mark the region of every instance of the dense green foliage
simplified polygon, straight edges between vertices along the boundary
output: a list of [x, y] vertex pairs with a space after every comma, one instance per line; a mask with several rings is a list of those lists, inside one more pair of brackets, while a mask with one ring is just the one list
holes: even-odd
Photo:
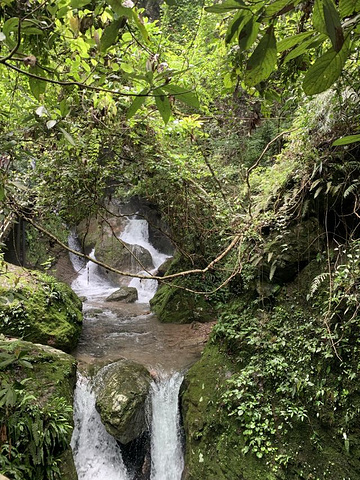
[[28, 342], [10, 341], [0, 338], [0, 377], [1, 381], [0, 398], [0, 472], [14, 480], [29, 478], [36, 480], [63, 478], [61, 460], [65, 461], [64, 454], [68, 450], [72, 429], [72, 391], [75, 378], [75, 368], [74, 361], [71, 357], [56, 351], [36, 346]]
[[[90, 218], [108, 219], [107, 199], [139, 195], [156, 206], [182, 259], [173, 264], [154, 303], [159, 312], [180, 313], [178, 321], [199, 319], [199, 312], [219, 319], [210, 345], [222, 365], [213, 371], [226, 380], [208, 399], [213, 418], [191, 439], [209, 447], [209, 458], [221, 450], [222, 467], [210, 468], [196, 449], [196, 460], [188, 452], [189, 478], [203, 478], [225, 472], [227, 454], [241, 457], [243, 472], [231, 461], [230, 474], [259, 478], [309, 478], [317, 460], [316, 478], [342, 479], [348, 467], [331, 477], [327, 455], [333, 455], [338, 466], [345, 457], [351, 473], [358, 471], [359, 402], [356, 379], [359, 349], [359, 133], [360, 111], [358, 67], [359, 43], [359, 1], [319, 0], [312, 2], [226, 0], [220, 3], [169, 0], [161, 8], [161, 21], [149, 22], [144, 12], [130, 1], [57, 0], [46, 4], [34, 0], [24, 4], [6, 0], [0, 8], [0, 130], [0, 196], [6, 213], [13, 211], [54, 234], [54, 225], [90, 225]], [[10, 315], [27, 323], [20, 298], [4, 301], [3, 319]], [[37, 303], [57, 307], [58, 292], [34, 295]], [[203, 364], [195, 368], [194, 376], [201, 375]], [[308, 441], [299, 454], [302, 435]]]

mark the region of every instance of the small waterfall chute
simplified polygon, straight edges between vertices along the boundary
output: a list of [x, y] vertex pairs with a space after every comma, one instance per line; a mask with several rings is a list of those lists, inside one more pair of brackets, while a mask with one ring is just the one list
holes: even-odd
[[92, 392], [89, 380], [78, 374], [78, 380], [75, 392], [74, 409], [74, 429], [71, 444], [76, 468], [79, 480], [130, 480], [130, 479], [123, 462], [120, 449], [115, 439], [107, 433], [98, 413], [95, 408], [95, 397]]
[[181, 373], [178, 372], [170, 376], [160, 374], [158, 379], [152, 383], [151, 398], [151, 480], [180, 480], [184, 466], [181, 429], [180, 422], [180, 415], [178, 403], [179, 392], [183, 377]]
[[[142, 271], [140, 265], [138, 273], [144, 275], [155, 274], [160, 265], [164, 263], [169, 256], [158, 251], [149, 241], [149, 226], [147, 220], [134, 217], [129, 219], [127, 224], [122, 234], [120, 235], [120, 239], [130, 245], [138, 245], [148, 250], [151, 256], [154, 267], [150, 272]], [[135, 287], [138, 292], [138, 303], [148, 303], [156, 293], [158, 284], [157, 280], [133, 278], [129, 284], [130, 287]]]

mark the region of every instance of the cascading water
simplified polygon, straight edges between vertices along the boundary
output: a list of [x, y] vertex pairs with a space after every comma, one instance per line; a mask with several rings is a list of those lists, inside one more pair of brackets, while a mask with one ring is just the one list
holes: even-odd
[[181, 478], [184, 465], [180, 424], [180, 415], [178, 405], [178, 399], [179, 391], [183, 377], [180, 373], [176, 373], [171, 376], [160, 376], [160, 378], [152, 383], [151, 400], [151, 410], [152, 414], [151, 423], [151, 480], [180, 480]]
[[113, 437], [107, 433], [95, 408], [95, 397], [91, 390], [89, 381], [80, 375], [79, 376], [75, 393], [74, 408], [74, 430], [71, 443], [75, 463], [79, 480], [130, 480], [129, 476], [123, 463], [120, 449]]
[[[87, 380], [80, 376], [75, 393], [75, 426], [72, 442], [72, 446], [79, 480], [132, 480], [133, 475], [126, 471], [121, 455], [121, 451], [116, 442], [106, 431], [95, 408], [95, 400]], [[169, 375], [159, 373], [156, 381], [152, 383], [149, 401], [151, 405], [151, 417], [149, 421], [151, 432], [151, 480], [180, 480], [184, 465], [178, 403], [178, 396], [182, 378], [180, 373]], [[143, 309], [155, 293], [157, 288], [157, 281], [144, 279], [133, 279], [129, 285], [138, 288], [138, 305], [135, 309], [142, 308], [141, 313], [134, 316], [118, 315], [128, 305], [114, 307], [111, 313], [108, 306], [100, 314], [85, 316], [85, 322], [90, 325], [96, 325], [96, 343], [103, 352], [102, 342], [109, 340], [111, 324], [113, 329], [112, 338], [118, 339], [116, 343], [117, 355], [122, 355], [124, 348], [121, 338], [125, 335], [127, 344], [133, 337], [140, 341], [131, 344], [131, 358], [136, 361], [133, 355], [134, 348], [143, 348], [138, 353], [144, 359], [148, 357], [150, 349], [153, 355], [163, 354], [165, 336], [159, 341], [155, 324], [148, 323], [152, 329], [142, 332], [142, 326], [145, 318], [153, 316], [143, 313]], [[85, 263], [75, 255], [72, 260], [74, 267], [79, 274], [72, 286], [77, 293], [87, 298], [87, 311], [91, 312], [91, 308], [95, 307], [97, 312], [102, 306], [101, 301], [116, 289], [102, 276], [97, 266], [92, 262]], [[148, 221], [134, 217], [129, 219], [125, 229], [120, 238], [129, 245], [135, 246], [132, 250], [136, 256], [136, 250], [139, 246], [149, 251], [151, 255], [154, 269], [150, 272], [140, 272], [146, 275], [155, 272], [168, 256], [157, 251], [149, 242]], [[80, 251], [80, 246], [71, 245], [75, 251]], [[169, 355], [174, 356], [174, 344]], [[162, 363], [169, 368], [168, 360]], [[90, 327], [84, 326], [84, 330], [88, 332]], [[142, 360], [148, 366], [153, 363]], [[141, 268], [137, 263], [135, 271]], [[131, 332], [135, 333], [129, 338]], [[95, 256], [93, 251], [90, 256]]]
[[[134, 217], [129, 219], [127, 224], [122, 234], [120, 235], [120, 239], [130, 245], [136, 246], [140, 246], [148, 250], [151, 256], [154, 268], [149, 272], [144, 271], [136, 272], [144, 275], [148, 275], [156, 272], [159, 267], [169, 256], [160, 252], [154, 248], [149, 241], [149, 226], [146, 220]], [[137, 288], [138, 294], [138, 303], [148, 303], [154, 295], [156, 291], [158, 283], [156, 280], [133, 278], [130, 283], [129, 286]], [[136, 256], [136, 249], [134, 249], [132, 253]]]

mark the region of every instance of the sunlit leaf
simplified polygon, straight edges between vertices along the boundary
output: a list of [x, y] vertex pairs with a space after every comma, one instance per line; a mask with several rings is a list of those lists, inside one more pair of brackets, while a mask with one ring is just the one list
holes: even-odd
[[284, 63], [286, 63], [291, 60], [298, 57], [303, 54], [308, 50], [314, 48], [315, 48], [326, 39], [326, 36], [317, 34], [317, 35], [313, 37], [303, 41], [291, 51], [289, 53], [284, 59]]
[[77, 145], [74, 139], [66, 130], [61, 127], [59, 127], [59, 129], [63, 134], [66, 140], [73, 146]]
[[284, 39], [278, 42], [277, 45], [277, 49], [278, 53], [290, 49], [315, 33], [314, 31], [307, 31], [309, 32], [304, 32]]
[[324, 0], [315, 0], [314, 6], [313, 9], [312, 21], [314, 29], [320, 33], [326, 34], [327, 36], [327, 29], [325, 20], [324, 9]]
[[277, 56], [276, 45], [276, 40], [274, 34], [273, 28], [269, 28], [266, 34], [262, 38], [250, 58], [247, 65], [247, 69], [245, 77], [245, 81], [247, 85], [252, 86], [256, 85], [267, 78], [275, 68]]
[[360, 134], [356, 134], [354, 135], [350, 135], [340, 138], [336, 140], [332, 143], [332, 146], [336, 146], [347, 145], [358, 142], [360, 142]]
[[346, 60], [350, 52], [350, 37], [347, 38], [339, 52], [337, 52], [332, 48], [323, 55], [317, 59], [315, 63], [311, 66], [306, 75], [303, 82], [303, 86], [304, 92], [308, 95], [312, 95], [320, 93], [328, 89], [337, 79], [341, 73]]
[[357, 6], [358, 0], [340, 0], [339, 3], [339, 7], [341, 18], [349, 17], [350, 16], [357, 10]]
[[71, 0], [71, 6], [76, 9], [82, 8], [84, 6], [89, 4], [93, 0]]
[[205, 7], [206, 12], [217, 13], [222, 13], [239, 9], [246, 8], [244, 9], [249, 9], [249, 7], [246, 7], [242, 0], [226, 0], [226, 1], [220, 4], [212, 5], [214, 6]]

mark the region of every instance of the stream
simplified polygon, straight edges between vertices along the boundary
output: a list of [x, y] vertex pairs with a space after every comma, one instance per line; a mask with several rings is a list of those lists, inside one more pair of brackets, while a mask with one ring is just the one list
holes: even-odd
[[[80, 370], [86, 370], [86, 365], [105, 365], [121, 358], [125, 358], [142, 364], [155, 374], [156, 379], [152, 382], [149, 401], [150, 449], [151, 463], [149, 480], [180, 480], [184, 466], [178, 397], [184, 371], [199, 358], [203, 345], [190, 325], [161, 324], [149, 310], [149, 302], [157, 290], [157, 281], [150, 280], [129, 279], [128, 285], [138, 290], [138, 300], [134, 303], [106, 302], [104, 299], [120, 287], [111, 284], [102, 274], [98, 266], [92, 262], [84, 263], [80, 258], [73, 255], [71, 260], [78, 275], [71, 286], [80, 297], [87, 297], [83, 304], [84, 318], [83, 332], [74, 355], [79, 362]], [[95, 397], [91, 388], [91, 381], [79, 373], [75, 394], [74, 409], [74, 420], [75, 426], [72, 441], [73, 452], [79, 480], [133, 480], [134, 474], [126, 469], [122, 457], [120, 448], [115, 439], [107, 433], [95, 408]], [[154, 248], [149, 242], [148, 224], [146, 220], [130, 217], [120, 237], [136, 253], [137, 246], [143, 247], [150, 253], [154, 269], [147, 272], [138, 267], [141, 274], [153, 273], [169, 257]], [[76, 243], [76, 238], [72, 237], [68, 240], [72, 247], [80, 248]], [[89, 256], [96, 257], [93, 250]]]

